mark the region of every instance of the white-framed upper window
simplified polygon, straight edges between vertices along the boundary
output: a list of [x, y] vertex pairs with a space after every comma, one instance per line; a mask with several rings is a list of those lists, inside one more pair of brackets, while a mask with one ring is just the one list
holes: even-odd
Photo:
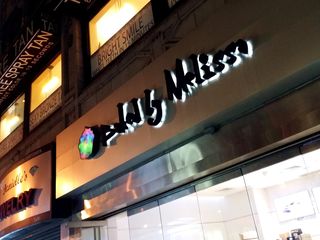
[[123, 27], [145, 6], [151, 1], [149, 0], [112, 0], [107, 3], [93, 19], [89, 22], [90, 44], [90, 51], [91, 55], [95, 52], [114, 35]]

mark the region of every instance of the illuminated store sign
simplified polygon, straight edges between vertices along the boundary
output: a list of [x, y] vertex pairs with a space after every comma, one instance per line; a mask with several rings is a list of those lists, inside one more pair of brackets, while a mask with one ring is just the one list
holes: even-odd
[[51, 155], [51, 151], [46, 151], [34, 157], [20, 165], [11, 171], [0, 180], [0, 238], [6, 234], [20, 228], [34, 224], [38, 222], [50, 219], [51, 213]]
[[[197, 55], [193, 54], [186, 60], [176, 59], [176, 70], [164, 70], [164, 74], [166, 83], [168, 101], [176, 102], [179, 101], [185, 101], [187, 96], [193, 94], [196, 90], [202, 86], [206, 86], [210, 83], [218, 79], [223, 74], [225, 74], [234, 67], [238, 66], [244, 58], [252, 56], [252, 47], [250, 42], [240, 39], [230, 44], [223, 50], [217, 51], [214, 55], [210, 54], [201, 54]], [[144, 92], [144, 98], [134, 98], [129, 102], [117, 104], [119, 122], [108, 125], [102, 125], [99, 127], [86, 127], [80, 138], [78, 145], [81, 159], [89, 159], [94, 157], [100, 144], [108, 147], [115, 143], [116, 138], [120, 135], [131, 133], [139, 126], [143, 125], [146, 120], [149, 125], [155, 127], [161, 127], [165, 122], [167, 110], [165, 100], [161, 99], [155, 99], [155, 90], [146, 89]], [[92, 129], [100, 133], [96, 135]], [[93, 146], [96, 146], [95, 151], [93, 151]]]
[[130, 102], [120, 103], [117, 105], [119, 122], [108, 125], [102, 125], [98, 128], [97, 126], [91, 127], [85, 127], [85, 128], [80, 138], [78, 147], [79, 149], [81, 159], [89, 159], [95, 156], [98, 151], [101, 142], [102, 145], [108, 147], [115, 143], [116, 138], [120, 135], [131, 133], [139, 126], [143, 125], [147, 121], [148, 125], [155, 127], [161, 127], [165, 121], [166, 111], [166, 105], [164, 100], [155, 99], [155, 91], [147, 89], [144, 92], [145, 96], [144, 101], [144, 106], [142, 106], [142, 99], [133, 98]]
[[94, 156], [95, 156], [99, 149], [100, 141], [100, 133], [97, 127], [86, 127], [82, 133], [82, 134], [79, 141], [79, 146], [80, 158], [83, 159], [88, 159], [93, 157]]
[[117, 33], [108, 41], [102, 46], [99, 49], [91, 58], [91, 69], [92, 67], [91, 75], [94, 76], [99, 72], [124, 51], [135, 42], [148, 31], [149, 31], [154, 24], [151, 4], [149, 4], [145, 7], [136, 15]]
[[0, 104], [4, 101], [17, 86], [22, 79], [27, 76], [27, 75], [34, 67], [47, 53], [51, 49], [55, 43], [54, 36], [55, 29], [52, 23], [45, 19], [41, 19], [41, 22], [37, 24], [33, 22], [27, 27], [25, 31], [12, 46], [9, 50], [9, 52], [5, 54], [0, 61]]
[[14, 197], [6, 201], [0, 205], [0, 222], [5, 218], [20, 211], [33, 204], [34, 204], [36, 189], [29, 189], [31, 190], [20, 193], [17, 197]]
[[19, 172], [9, 183], [5, 182], [2, 185], [0, 191], [2, 195], [4, 195], [10, 190], [21, 184], [23, 184], [28, 178], [28, 173], [27, 175], [26, 171], [22, 171], [24, 172]]

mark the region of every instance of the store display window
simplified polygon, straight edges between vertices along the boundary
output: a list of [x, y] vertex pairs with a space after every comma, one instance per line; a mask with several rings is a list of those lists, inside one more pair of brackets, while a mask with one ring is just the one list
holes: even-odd
[[95, 52], [105, 43], [113, 36], [123, 27], [145, 6], [151, 1], [149, 0], [112, 0], [107, 3], [93, 19], [89, 22], [90, 42], [90, 51], [91, 55]]
[[59, 55], [39, 76], [32, 84], [31, 89], [31, 103], [30, 112], [32, 112], [61, 86], [61, 55]]
[[192, 186], [165, 196], [160, 196], [155, 200], [132, 210], [125, 211], [105, 220], [106, 225], [101, 228], [100, 232], [110, 240], [143, 240], [150, 239], [173, 240], [295, 240], [320, 240], [320, 150], [316, 150], [271, 164], [273, 160], [268, 158], [269, 164], [261, 163], [262, 159], [224, 174], [212, 175], [202, 182], [196, 183]]
[[244, 175], [255, 219], [257, 223], [257, 230], [259, 235], [259, 239], [296, 240], [320, 240], [320, 210], [319, 206], [320, 172], [320, 150], [316, 150], [311, 152], [299, 155], [284, 161], [261, 169], [248, 174]]
[[26, 96], [22, 95], [11, 105], [1, 117], [0, 124], [0, 142], [2, 141], [8, 136], [22, 123], [24, 119], [24, 115], [25, 97]]

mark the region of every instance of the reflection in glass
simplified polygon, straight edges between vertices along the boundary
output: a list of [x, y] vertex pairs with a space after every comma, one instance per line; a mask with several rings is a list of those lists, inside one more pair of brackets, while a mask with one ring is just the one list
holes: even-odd
[[129, 231], [128, 219], [127, 212], [123, 212], [107, 219], [107, 225], [108, 231], [107, 229], [108, 235], [108, 240], [130, 240]]
[[130, 236], [130, 240], [163, 240], [160, 216], [159, 207], [157, 206], [152, 208], [145, 210], [141, 207], [141, 212], [129, 216]]

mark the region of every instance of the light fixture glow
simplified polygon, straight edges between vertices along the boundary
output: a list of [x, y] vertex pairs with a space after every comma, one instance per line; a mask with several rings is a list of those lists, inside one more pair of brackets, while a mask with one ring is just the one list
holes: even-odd
[[41, 92], [42, 94], [47, 96], [54, 92], [54, 90], [55, 90], [59, 87], [60, 83], [59, 78], [55, 76], [53, 76], [42, 88]]
[[90, 200], [85, 199], [84, 202], [85, 209], [90, 209], [91, 207], [91, 205]]
[[102, 45], [107, 41], [117, 32], [134, 16], [136, 12], [134, 6], [128, 3], [125, 3], [119, 6], [117, 5], [119, 4], [115, 4], [97, 21], [96, 26], [97, 39], [100, 47]]

